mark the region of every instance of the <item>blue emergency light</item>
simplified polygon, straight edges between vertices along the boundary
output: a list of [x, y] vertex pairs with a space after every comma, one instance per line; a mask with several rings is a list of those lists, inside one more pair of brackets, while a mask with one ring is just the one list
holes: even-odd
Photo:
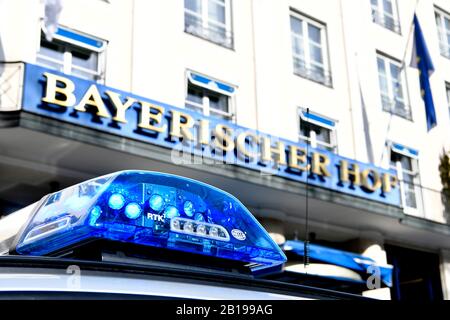
[[15, 251], [22, 255], [47, 255], [89, 240], [102, 239], [192, 253], [246, 263], [252, 271], [259, 271], [280, 266], [287, 260], [283, 252], [243, 204], [230, 194], [209, 185], [193, 180], [173, 175], [144, 171], [123, 171], [90, 180], [44, 197], [36, 207], [30, 219], [16, 239]]

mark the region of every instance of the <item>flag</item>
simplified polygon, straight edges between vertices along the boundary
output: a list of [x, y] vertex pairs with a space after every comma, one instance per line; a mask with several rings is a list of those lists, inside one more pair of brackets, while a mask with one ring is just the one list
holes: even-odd
[[430, 82], [430, 77], [435, 71], [433, 63], [427, 47], [423, 33], [418, 19], [416, 15], [414, 15], [414, 42], [413, 55], [411, 63], [411, 66], [419, 69], [421, 93], [425, 106], [427, 126], [428, 132], [437, 125], [437, 121]]
[[44, 27], [44, 31], [47, 41], [52, 41], [54, 35], [58, 29], [58, 25], [59, 17], [63, 7], [62, 4], [62, 0], [45, 0], [45, 8]]

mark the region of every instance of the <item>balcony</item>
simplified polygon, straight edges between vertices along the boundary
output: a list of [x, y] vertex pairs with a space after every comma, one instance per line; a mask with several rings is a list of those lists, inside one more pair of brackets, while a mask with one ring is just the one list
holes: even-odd
[[394, 115], [404, 118], [407, 120], [412, 121], [412, 116], [410, 108], [403, 101], [396, 99], [392, 99], [386, 96], [382, 95], [382, 101], [383, 111], [387, 112]]
[[189, 13], [185, 13], [185, 32], [204, 39], [227, 48], [232, 49], [234, 48], [233, 33], [226, 30], [225, 26], [215, 25], [210, 23], [205, 27], [204, 21], [200, 18], [194, 15]]
[[404, 181], [400, 181], [400, 185], [402, 198], [402, 203], [403, 209], [406, 214], [427, 220], [445, 224], [450, 224], [450, 199], [446, 198], [445, 194], [441, 191], [425, 187], [424, 186]]
[[450, 45], [441, 41], [440, 44], [440, 49], [441, 55], [449, 59], [450, 59]]
[[303, 78], [322, 84], [328, 87], [333, 87], [333, 82], [331, 73], [327, 71], [321, 66], [307, 66], [304, 60], [294, 57], [294, 74]]
[[373, 9], [372, 10], [372, 14], [373, 22], [381, 26], [398, 34], [401, 34], [401, 28], [399, 22], [395, 18], [377, 10]]

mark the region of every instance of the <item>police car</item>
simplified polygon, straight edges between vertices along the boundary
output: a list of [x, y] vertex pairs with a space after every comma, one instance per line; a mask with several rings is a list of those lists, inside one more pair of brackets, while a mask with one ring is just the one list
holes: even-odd
[[144, 171], [122, 171], [87, 181], [46, 196], [39, 201], [0, 220], [0, 298], [50, 299], [54, 298], [73, 299], [135, 298], [140, 299], [262, 299], [360, 299], [358, 296], [282, 282], [269, 277], [281, 272], [287, 259], [284, 253], [242, 203], [232, 195], [204, 183], [173, 175]]

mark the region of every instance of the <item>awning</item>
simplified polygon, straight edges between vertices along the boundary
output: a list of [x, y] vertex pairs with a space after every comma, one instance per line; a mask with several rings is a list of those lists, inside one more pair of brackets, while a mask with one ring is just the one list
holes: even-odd
[[201, 75], [190, 71], [188, 71], [188, 78], [190, 82], [198, 86], [218, 92], [230, 96], [234, 94], [235, 92], [235, 87], [232, 86], [220, 81], [212, 79], [206, 76]]
[[419, 153], [417, 150], [404, 146], [400, 144], [391, 142], [391, 150], [397, 153], [402, 154], [408, 157], [416, 159], [418, 158]]
[[292, 263], [288, 262], [285, 266], [284, 270], [292, 273], [312, 275], [325, 278], [348, 282], [353, 282], [365, 285], [366, 281], [364, 281], [362, 277], [359, 273], [348, 268], [346, 268], [332, 264], [318, 263], [310, 263], [306, 266], [302, 263]]
[[[392, 275], [393, 267], [390, 265], [379, 265], [371, 258], [356, 254], [318, 245], [310, 244], [309, 247], [309, 258], [322, 262], [354, 270], [364, 275], [369, 276], [375, 272], [369, 267], [374, 267], [378, 268], [381, 281], [388, 287], [392, 287]], [[299, 256], [304, 256], [304, 242], [296, 240], [297, 241], [287, 241], [283, 247], [284, 251], [293, 253]]]
[[300, 111], [300, 116], [303, 120], [320, 126], [325, 127], [331, 130], [335, 129], [336, 123], [336, 122], [326, 118], [313, 113], [310, 113], [304, 110]]

